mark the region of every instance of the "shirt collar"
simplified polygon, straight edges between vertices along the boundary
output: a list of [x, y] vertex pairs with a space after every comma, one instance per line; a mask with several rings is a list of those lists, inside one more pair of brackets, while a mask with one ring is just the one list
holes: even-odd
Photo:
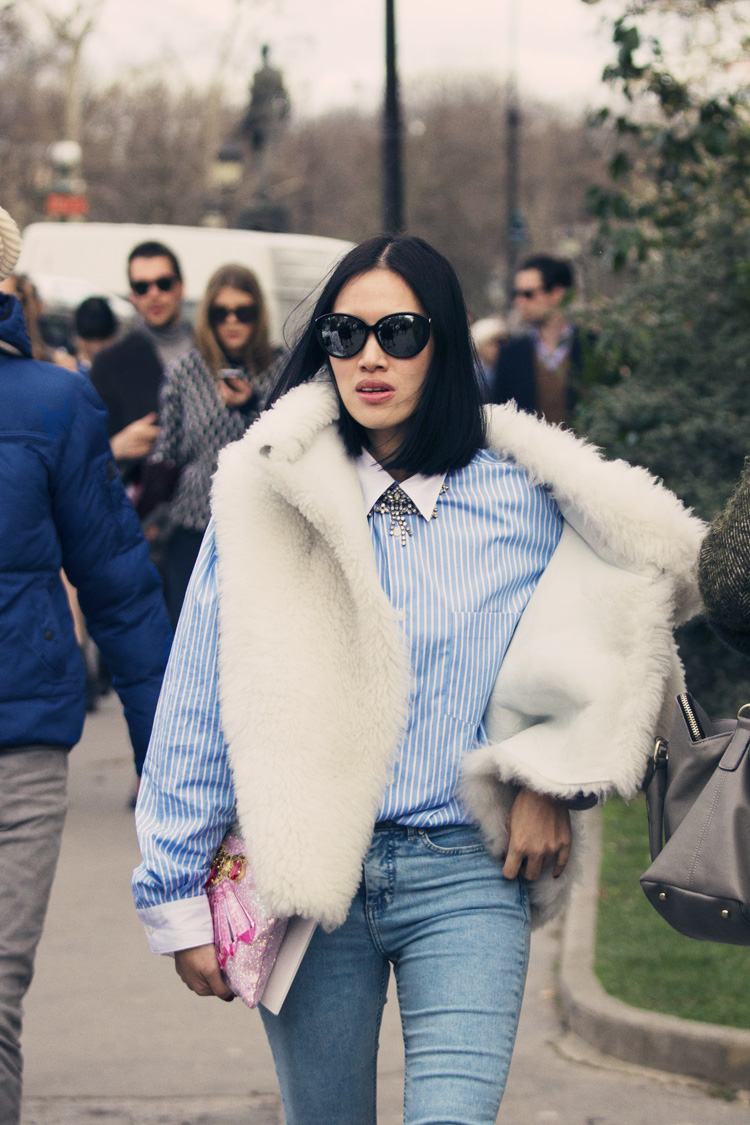
[[566, 350], [571, 346], [574, 332], [573, 323], [567, 322], [560, 334], [557, 345], [553, 348], [546, 344], [542, 338], [538, 326], [532, 326], [530, 333], [537, 349], [551, 354]]
[[[573, 335], [574, 329], [573, 322], [567, 321], [561, 331], [558, 343], [558, 345], [564, 342], [570, 341]], [[531, 325], [528, 331], [531, 336], [536, 339], [541, 339], [541, 335], [539, 327], [536, 325]]]
[[[364, 450], [355, 461], [356, 467], [365, 505], [365, 510], [368, 514], [374, 505], [388, 488], [395, 482], [393, 478], [372, 456], [368, 451]], [[432, 517], [446, 474], [427, 476], [415, 474], [399, 485], [415, 505], [424, 519], [429, 521]]]

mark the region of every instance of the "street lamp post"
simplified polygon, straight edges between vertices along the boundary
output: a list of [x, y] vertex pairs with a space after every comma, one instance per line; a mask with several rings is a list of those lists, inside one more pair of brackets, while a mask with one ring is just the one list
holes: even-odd
[[512, 293], [521, 243], [525, 240], [526, 231], [519, 199], [520, 163], [520, 138], [521, 116], [518, 91], [517, 62], [519, 7], [518, 0], [509, 0], [508, 14], [509, 20], [507, 41], [509, 54], [508, 71], [506, 120], [506, 251], [508, 292]]
[[228, 141], [222, 145], [209, 165], [207, 180], [208, 194], [207, 206], [200, 225], [212, 227], [226, 227], [230, 225], [236, 192], [243, 178], [244, 170], [243, 152], [238, 144]]
[[508, 100], [506, 116], [506, 184], [507, 206], [506, 216], [507, 228], [507, 263], [509, 288], [512, 289], [518, 262], [520, 244], [523, 239], [524, 228], [519, 206], [519, 145], [520, 111], [515, 85], [510, 85], [508, 91]]
[[402, 125], [397, 66], [395, 8], [395, 0], [386, 0], [386, 79], [384, 113], [383, 158], [383, 227], [386, 234], [400, 233], [404, 228], [403, 205], [402, 144]]
[[53, 143], [47, 150], [47, 157], [52, 175], [51, 189], [45, 199], [45, 213], [49, 219], [65, 221], [83, 221], [88, 213], [88, 201], [86, 193], [86, 185], [80, 175], [80, 166], [82, 158], [81, 145], [75, 140], [67, 139]]

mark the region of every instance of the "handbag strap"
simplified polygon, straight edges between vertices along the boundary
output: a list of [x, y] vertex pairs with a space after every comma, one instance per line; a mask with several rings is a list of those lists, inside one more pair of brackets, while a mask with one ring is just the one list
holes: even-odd
[[[668, 743], [662, 739], [657, 739], [655, 746], [650, 777], [646, 790], [650, 853], [652, 861], [656, 859], [663, 847], [663, 820], [664, 806], [667, 784]], [[739, 767], [750, 743], [750, 719], [740, 714], [736, 728], [718, 764], [718, 768], [724, 771], [734, 771]]]
[[667, 781], [668, 744], [664, 739], [658, 738], [656, 742], [653, 756], [651, 776], [646, 789], [646, 795], [649, 835], [649, 848], [652, 861], [658, 856], [663, 847], [663, 812]]
[[733, 771], [737, 769], [747, 749], [750, 738], [750, 721], [742, 716], [738, 720], [737, 727], [719, 763], [718, 768], [725, 771]]

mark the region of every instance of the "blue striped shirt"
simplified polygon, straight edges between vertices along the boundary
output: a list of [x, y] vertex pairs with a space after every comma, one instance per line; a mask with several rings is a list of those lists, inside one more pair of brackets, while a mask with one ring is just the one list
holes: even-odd
[[[371, 510], [368, 519], [378, 575], [408, 641], [412, 671], [410, 715], [392, 780], [384, 794], [378, 818], [420, 827], [459, 823], [468, 819], [455, 794], [462, 757], [486, 739], [482, 719], [504, 655], [518, 621], [560, 538], [562, 520], [556, 504], [544, 487], [531, 485], [523, 470], [483, 449], [466, 468], [449, 474], [437, 502], [435, 519], [416, 514], [406, 517], [412, 532], [402, 547], [400, 536], [390, 534], [390, 516]], [[206, 533], [179, 623], [146, 762], [137, 813], [143, 862], [132, 877], [135, 898], [145, 922], [151, 908], [201, 894], [209, 863], [233, 818], [234, 800], [231, 776], [219, 712], [217, 660], [217, 595], [213, 523]]]
[[372, 509], [368, 521], [379, 579], [401, 623], [411, 655], [411, 709], [393, 780], [384, 795], [378, 818], [417, 827], [463, 823], [469, 820], [456, 795], [461, 763], [467, 751], [486, 742], [483, 717], [502, 660], [517, 623], [560, 538], [561, 520], [556, 504], [544, 488], [530, 486], [525, 473], [487, 450], [479, 452], [467, 467], [446, 477], [447, 490], [438, 496], [435, 518], [407, 517], [412, 533], [402, 547], [400, 537], [390, 534], [390, 517]]

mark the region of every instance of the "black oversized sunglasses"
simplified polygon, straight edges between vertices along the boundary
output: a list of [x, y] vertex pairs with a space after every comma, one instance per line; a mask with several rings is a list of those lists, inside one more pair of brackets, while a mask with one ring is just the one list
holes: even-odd
[[348, 359], [358, 354], [363, 348], [370, 332], [374, 333], [377, 341], [384, 352], [392, 357], [402, 359], [413, 357], [424, 349], [430, 337], [431, 319], [419, 314], [402, 312], [381, 317], [374, 325], [369, 325], [359, 318], [351, 315], [331, 313], [323, 315], [315, 319], [315, 331], [318, 341], [325, 352], [333, 358]]
[[179, 279], [174, 275], [160, 277], [150, 281], [131, 281], [130, 285], [133, 292], [140, 296], [144, 296], [152, 286], [156, 286], [161, 292], [170, 292]]
[[220, 305], [212, 305], [209, 309], [209, 321], [214, 327], [224, 323], [228, 316], [233, 313], [240, 324], [248, 325], [256, 322], [259, 315], [259, 307], [255, 304], [246, 304], [234, 308], [230, 308]]

